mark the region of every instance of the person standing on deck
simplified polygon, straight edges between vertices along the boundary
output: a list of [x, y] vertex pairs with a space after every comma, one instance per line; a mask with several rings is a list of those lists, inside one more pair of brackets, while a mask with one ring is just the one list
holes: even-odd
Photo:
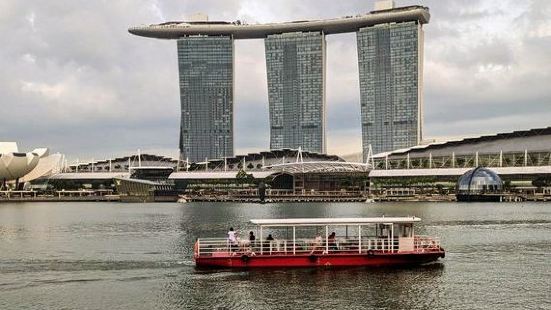
[[230, 228], [227, 234], [228, 236], [228, 242], [230, 247], [230, 251], [234, 246], [237, 246], [237, 237], [236, 233], [233, 228], [234, 227], [230, 227]]

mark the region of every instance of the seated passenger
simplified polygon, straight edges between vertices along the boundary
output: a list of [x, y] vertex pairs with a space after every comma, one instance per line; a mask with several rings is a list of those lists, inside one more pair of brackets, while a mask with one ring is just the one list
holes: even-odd
[[337, 251], [338, 249], [336, 241], [336, 234], [337, 233], [333, 232], [329, 235], [328, 240], [329, 249], [332, 251]]
[[318, 250], [322, 250], [323, 252], [322, 239], [322, 238], [320, 234], [318, 233], [315, 238], [312, 247], [312, 251], [311, 249], [310, 255], [312, 255]]

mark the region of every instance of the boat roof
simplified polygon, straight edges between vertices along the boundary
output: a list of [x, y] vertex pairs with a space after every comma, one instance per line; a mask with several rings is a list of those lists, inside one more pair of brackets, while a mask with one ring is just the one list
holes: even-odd
[[408, 223], [421, 222], [420, 218], [412, 216], [404, 217], [386, 217], [353, 218], [302, 218], [280, 219], [251, 219], [250, 221], [252, 224], [264, 226], [307, 226], [330, 225], [361, 225], [366, 224], [389, 223]]

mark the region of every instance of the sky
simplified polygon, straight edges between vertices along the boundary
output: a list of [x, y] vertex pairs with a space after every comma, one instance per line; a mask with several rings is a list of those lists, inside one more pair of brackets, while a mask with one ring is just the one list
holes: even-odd
[[[328, 18], [365, 13], [373, 10], [374, 0], [95, 0], [26, 0], [0, 0], [0, 141], [17, 141], [22, 151], [44, 146], [66, 155], [70, 160], [101, 159], [143, 152], [172, 156], [177, 154], [180, 112], [176, 42], [133, 36], [126, 31], [131, 26], [183, 19], [197, 12], [208, 14], [210, 20], [240, 20], [252, 23]], [[424, 139], [444, 139], [551, 126], [551, 0], [436, 0], [430, 1], [396, 0], [396, 6], [419, 4], [430, 7], [431, 21], [425, 27], [424, 86]], [[361, 136], [358, 71], [355, 33], [327, 36], [327, 153], [341, 155], [361, 152]], [[240, 40], [235, 43], [235, 65], [234, 140], [236, 155], [269, 149], [268, 102], [263, 40]]]

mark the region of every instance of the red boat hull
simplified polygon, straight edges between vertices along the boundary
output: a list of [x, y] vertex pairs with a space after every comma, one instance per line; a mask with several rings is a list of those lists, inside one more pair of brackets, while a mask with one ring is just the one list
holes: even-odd
[[435, 261], [445, 256], [445, 252], [442, 250], [420, 253], [377, 253], [361, 254], [359, 253], [307, 255], [257, 255], [251, 256], [238, 254], [231, 256], [199, 256], [195, 257], [197, 267], [247, 268], [270, 267], [311, 267], [334, 266], [394, 266], [415, 265], [427, 263]]

